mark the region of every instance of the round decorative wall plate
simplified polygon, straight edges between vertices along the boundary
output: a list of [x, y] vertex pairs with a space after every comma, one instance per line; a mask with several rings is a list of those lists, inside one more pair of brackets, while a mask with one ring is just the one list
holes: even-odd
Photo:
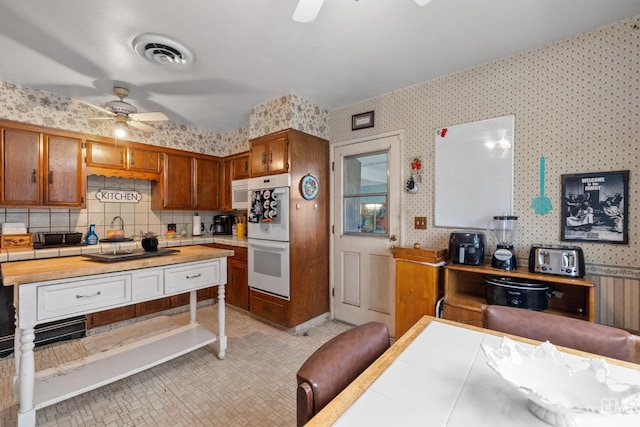
[[310, 175], [306, 175], [301, 179], [300, 190], [301, 194], [304, 199], [308, 200], [312, 200], [316, 198], [318, 194], [319, 188], [319, 184], [317, 180], [314, 176]]

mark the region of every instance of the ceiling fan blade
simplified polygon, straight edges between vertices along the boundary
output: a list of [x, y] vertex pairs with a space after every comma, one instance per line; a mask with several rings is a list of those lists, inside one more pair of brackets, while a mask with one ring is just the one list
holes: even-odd
[[308, 23], [313, 22], [316, 18], [324, 1], [325, 0], [299, 0], [298, 4], [293, 14], [292, 19], [297, 22], [304, 23]]
[[115, 116], [116, 114], [110, 110], [107, 109], [103, 107], [78, 98], [73, 98], [77, 101], [92, 108], [96, 109], [110, 115], [111, 116]]
[[169, 120], [165, 114], [161, 112], [147, 112], [143, 113], [135, 113], [129, 114], [129, 117], [134, 120], [141, 121], [165, 121]]
[[128, 125], [130, 126], [146, 132], [153, 132], [157, 131], [157, 129], [144, 123], [138, 122], [133, 120], [129, 120], [131, 121], [128, 121]]

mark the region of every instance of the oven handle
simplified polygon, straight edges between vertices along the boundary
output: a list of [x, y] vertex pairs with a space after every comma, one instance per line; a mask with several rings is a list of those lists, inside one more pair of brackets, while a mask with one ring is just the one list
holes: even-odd
[[282, 249], [282, 250], [286, 249], [286, 245], [283, 243], [278, 243], [262, 242], [258, 243], [254, 242], [250, 242], [251, 247], [252, 246], [265, 248], [276, 249]]

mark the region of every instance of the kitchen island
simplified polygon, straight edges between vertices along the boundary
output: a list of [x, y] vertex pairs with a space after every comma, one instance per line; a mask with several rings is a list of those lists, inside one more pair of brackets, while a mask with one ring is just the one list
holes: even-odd
[[[80, 256], [6, 263], [1, 266], [4, 286], [14, 286], [14, 300], [17, 321], [15, 344], [16, 375], [14, 379], [14, 391], [19, 399], [18, 426], [34, 426], [36, 410], [121, 379], [217, 341], [219, 359], [225, 358], [226, 347], [224, 297], [227, 272], [226, 256], [233, 256], [233, 251], [200, 246], [180, 247], [179, 252], [162, 256], [106, 263]], [[63, 365], [35, 373], [34, 360], [34, 327], [38, 324], [156, 299], [187, 292], [190, 293], [190, 324]], [[197, 290], [218, 285], [218, 336], [196, 322]]]

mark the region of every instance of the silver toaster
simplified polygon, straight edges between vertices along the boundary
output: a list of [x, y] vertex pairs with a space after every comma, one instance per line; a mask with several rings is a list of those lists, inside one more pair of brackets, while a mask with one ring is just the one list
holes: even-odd
[[585, 274], [585, 269], [584, 256], [581, 248], [574, 246], [567, 246], [551, 245], [547, 246], [535, 244], [531, 246], [529, 257], [529, 272], [536, 273], [550, 274], [582, 278]]

